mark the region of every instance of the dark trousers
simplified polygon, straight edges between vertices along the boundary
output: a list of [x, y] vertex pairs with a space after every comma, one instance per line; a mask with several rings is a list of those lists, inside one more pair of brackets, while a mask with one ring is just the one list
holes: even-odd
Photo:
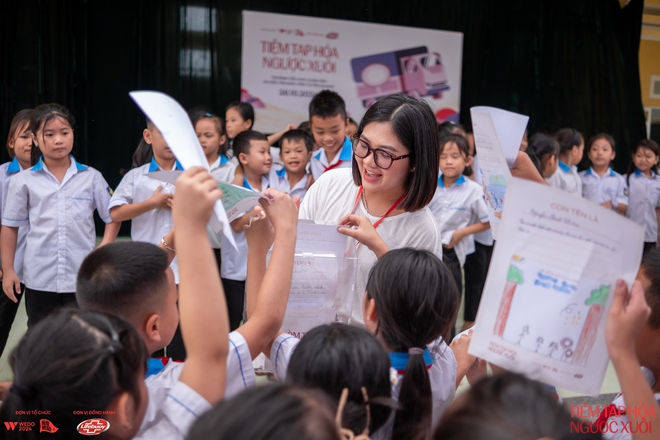
[[28, 318], [28, 327], [31, 327], [45, 317], [51, 312], [57, 309], [67, 307], [78, 307], [75, 296], [75, 292], [67, 293], [60, 293], [34, 290], [26, 287], [25, 292], [26, 310]]
[[233, 280], [222, 278], [222, 282], [225, 294], [229, 315], [230, 327], [230, 332], [238, 328], [243, 317], [243, 313], [245, 304], [245, 290], [246, 282]]
[[[13, 323], [22, 297], [22, 294], [14, 294], [19, 301], [15, 303], [7, 297], [4, 293], [0, 292], [0, 356], [2, 355]], [[24, 291], [24, 285], [21, 283], [21, 293]]]
[[656, 248], [656, 242], [644, 242], [643, 252], [643, 256], [644, 255], [648, 252]]
[[493, 246], [485, 245], [475, 241], [475, 252], [466, 256], [466, 261], [464, 266], [465, 278], [465, 295], [464, 320], [470, 322], [474, 322], [475, 320], [486, 278], [493, 250]]

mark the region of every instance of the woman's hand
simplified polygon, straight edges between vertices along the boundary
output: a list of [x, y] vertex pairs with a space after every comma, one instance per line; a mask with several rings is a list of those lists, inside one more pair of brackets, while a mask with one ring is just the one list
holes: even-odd
[[338, 231], [343, 234], [351, 237], [355, 239], [360, 243], [368, 247], [379, 258], [390, 250], [387, 245], [376, 231], [369, 219], [364, 216], [359, 216], [354, 214], [350, 214], [340, 219]]

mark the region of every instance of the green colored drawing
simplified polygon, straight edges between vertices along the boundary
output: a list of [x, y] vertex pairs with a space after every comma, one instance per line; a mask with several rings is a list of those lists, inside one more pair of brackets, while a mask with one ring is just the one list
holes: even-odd
[[514, 265], [510, 265], [507, 278], [507, 281], [519, 284], [523, 284], [524, 280], [523, 278], [522, 271]]
[[604, 306], [606, 302], [609, 295], [611, 289], [611, 285], [604, 285], [599, 288], [591, 291], [590, 296], [585, 302], [585, 305], [589, 306], [590, 305], [599, 305]]
[[233, 185], [222, 183], [218, 183], [219, 188], [223, 191], [223, 195], [221, 199], [224, 209], [228, 210], [235, 206], [239, 202], [244, 199], [249, 198], [258, 197], [259, 195], [251, 191]]
[[504, 176], [498, 175], [491, 175], [489, 178], [489, 184], [491, 185], [506, 186], [507, 184], [506, 180]]

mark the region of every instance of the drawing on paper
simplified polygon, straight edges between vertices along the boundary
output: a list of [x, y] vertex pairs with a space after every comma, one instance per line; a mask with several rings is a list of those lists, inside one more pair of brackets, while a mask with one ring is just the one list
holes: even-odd
[[536, 261], [515, 254], [510, 264], [493, 331], [494, 335], [523, 349], [554, 359], [571, 364], [583, 366], [587, 364], [590, 352], [595, 342], [598, 329], [605, 317], [605, 306], [611, 291], [611, 285], [604, 285], [587, 277], [576, 279], [574, 275], [555, 268], [549, 268]]
[[482, 185], [486, 203], [494, 211], [494, 215], [498, 218], [501, 218], [502, 210], [507, 187], [507, 183], [505, 177], [501, 174], [490, 174], [486, 176], [483, 170], [480, 169]]

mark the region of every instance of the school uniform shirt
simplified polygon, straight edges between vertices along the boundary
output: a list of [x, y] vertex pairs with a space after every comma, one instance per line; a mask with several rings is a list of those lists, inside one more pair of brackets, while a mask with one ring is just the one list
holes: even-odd
[[[148, 369], [145, 381], [149, 395], [149, 400], [144, 419], [135, 439], [183, 439], [192, 425], [199, 416], [211, 408], [211, 404], [190, 387], [178, 380], [186, 363], [176, 362], [166, 358], [150, 358], [148, 364]], [[227, 360], [227, 381], [224, 399], [230, 398], [247, 389], [255, 386], [256, 381], [249, 348], [245, 340], [241, 334], [235, 331], [229, 334], [229, 348]]]
[[[351, 212], [355, 203], [359, 188], [354, 183], [351, 169], [339, 169], [324, 173], [321, 178], [312, 185], [300, 207], [299, 218], [325, 222], [336, 223]], [[429, 208], [425, 208], [414, 212], [407, 212], [383, 219], [376, 230], [380, 236], [390, 249], [409, 247], [428, 250], [442, 259], [442, 250], [441, 237], [435, 220]], [[365, 291], [369, 272], [377, 260], [376, 255], [364, 245], [359, 245], [356, 250], [357, 264], [357, 272], [355, 288], [352, 303], [352, 320], [359, 325], [363, 325], [362, 306], [362, 297]], [[366, 216], [373, 224], [380, 218], [372, 216], [368, 213], [360, 200], [357, 205], [355, 215]]]
[[[23, 169], [15, 156], [13, 160], [4, 164], [0, 165], [0, 218], [1, 218], [7, 198], [10, 179], [15, 175], [23, 170]], [[29, 230], [29, 226], [19, 227], [16, 248], [14, 259], [14, 269], [22, 283], [23, 280], [23, 268], [26, 243], [26, 237]]]
[[[231, 230], [237, 249], [235, 249], [223, 235], [222, 239], [221, 254], [221, 277], [226, 279], [238, 281], [245, 281], [247, 273], [247, 258], [248, 248], [246, 239], [243, 231], [237, 232]], [[262, 191], [269, 188], [269, 181], [267, 175], [262, 175], [261, 186]], [[250, 186], [244, 176], [243, 187], [253, 191], [258, 192]]]
[[300, 181], [298, 181], [292, 189], [288, 179], [287, 170], [283, 167], [278, 167], [272, 166], [269, 176], [270, 187], [274, 188], [290, 195], [292, 199], [296, 197], [300, 197], [300, 201], [302, 202], [307, 192], [307, 183], [309, 175], [305, 174]]
[[[218, 159], [209, 167], [210, 174], [219, 182], [226, 183], [230, 183], [233, 181], [235, 172], [237, 165], [229, 160], [226, 155], [219, 155]], [[209, 227], [207, 227], [208, 236], [212, 246], [215, 249], [220, 249], [222, 245], [222, 238], [223, 234], [222, 230], [217, 233]]]
[[556, 171], [551, 177], [546, 179], [546, 181], [550, 186], [582, 197], [582, 180], [577, 170], [577, 165], [570, 166], [558, 160], [558, 166]]
[[[450, 188], [445, 187], [441, 174], [434, 196], [428, 207], [432, 212], [441, 231], [442, 242], [445, 246], [450, 243], [454, 232], [475, 223], [473, 220], [474, 216], [480, 222], [484, 223], [489, 222], [487, 208], [484, 200], [482, 188], [475, 182], [461, 175], [458, 179]], [[454, 249], [461, 265], [463, 267], [472, 237], [468, 236], [455, 245]]]
[[326, 154], [325, 149], [321, 148], [315, 153], [312, 156], [310, 160], [310, 168], [316, 182], [324, 172], [339, 168], [351, 168], [353, 151], [352, 150], [352, 144], [349, 138], [346, 136], [343, 146], [337, 153], [331, 162], [329, 162]]
[[[128, 204], [140, 203], [150, 198], [160, 185], [163, 193], [174, 194], [174, 185], [148, 177], [148, 173], [162, 170], [153, 157], [151, 162], [128, 171], [119, 184], [110, 201], [108, 209]], [[131, 240], [146, 242], [158, 245], [163, 237], [173, 228], [171, 210], [163, 208], [157, 208], [144, 213], [131, 220]], [[178, 261], [176, 256], [170, 266], [174, 273], [175, 283], [179, 284]], [[176, 162], [171, 170], [183, 170], [180, 163]]]
[[629, 203], [626, 215], [630, 219], [646, 228], [644, 242], [658, 242], [658, 226], [656, 208], [660, 207], [660, 177], [655, 172], [651, 171], [651, 178], [647, 178], [640, 170], [636, 169], [628, 178], [629, 194]]
[[26, 237], [25, 260], [30, 262], [24, 266], [23, 279], [26, 286], [34, 290], [62, 293], [75, 292], [77, 272], [84, 259], [94, 248], [96, 241], [96, 234], [93, 213], [96, 209], [104, 223], [112, 223], [107, 206], [111, 196], [111, 190], [101, 173], [89, 166], [78, 163], [73, 156], [69, 156], [71, 163], [61, 183], [48, 169], [42, 159], [30, 169], [19, 173], [10, 179], [7, 198], [2, 216], [2, 225], [17, 227], [30, 227]]
[[583, 197], [596, 203], [601, 204], [609, 201], [615, 209], [620, 204], [628, 205], [628, 190], [624, 177], [610, 168], [608, 168], [602, 178], [591, 168], [579, 173], [582, 181], [582, 193]]

